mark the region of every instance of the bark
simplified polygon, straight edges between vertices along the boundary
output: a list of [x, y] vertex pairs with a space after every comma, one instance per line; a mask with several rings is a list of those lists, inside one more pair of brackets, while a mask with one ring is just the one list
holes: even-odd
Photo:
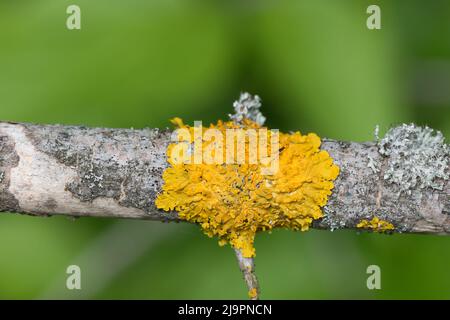
[[[243, 276], [243, 278], [247, 286], [249, 295], [251, 300], [259, 300], [260, 291], [259, 284], [257, 277], [255, 273], [255, 266], [253, 258], [249, 258], [243, 257], [241, 250], [237, 249], [234, 249], [238, 264]], [[250, 295], [253, 291], [255, 292]]]
[[[42, 125], [2, 122], [0, 126], [0, 211], [23, 213], [39, 216], [60, 215], [146, 219], [165, 221], [177, 221], [177, 214], [164, 212], [155, 208], [154, 201], [163, 186], [162, 173], [167, 166], [165, 153], [170, 140], [170, 130], [148, 129], [137, 130], [127, 129], [89, 128], [78, 126]], [[333, 191], [325, 208], [325, 218], [315, 222], [314, 227], [324, 229], [353, 228], [363, 219], [369, 219], [375, 216], [393, 223], [398, 232], [450, 234], [450, 180], [444, 178], [442, 190], [417, 186], [405, 191], [398, 185], [383, 178], [389, 158], [381, 154], [376, 143], [339, 142], [325, 139], [321, 147], [328, 151], [341, 170]]]

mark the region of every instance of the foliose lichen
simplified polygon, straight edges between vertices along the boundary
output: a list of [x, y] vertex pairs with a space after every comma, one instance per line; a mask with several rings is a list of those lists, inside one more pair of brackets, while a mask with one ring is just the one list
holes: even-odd
[[[297, 132], [290, 134], [279, 133], [278, 159], [279, 163], [277, 172], [272, 175], [265, 175], [260, 171], [262, 164], [225, 164], [194, 164], [190, 161], [181, 163], [171, 156], [176, 143], [169, 145], [167, 154], [170, 167], [163, 172], [164, 186], [155, 203], [157, 207], [166, 211], [177, 210], [179, 218], [198, 224], [209, 237], [218, 236], [220, 246], [229, 243], [234, 247], [241, 250], [243, 257], [251, 257], [255, 255], [254, 242], [255, 234], [259, 231], [271, 230], [278, 227], [304, 231], [308, 230], [313, 221], [323, 217], [322, 208], [326, 203], [340, 170], [326, 151], [320, 150], [321, 140], [316, 134], [312, 133], [306, 135]], [[243, 118], [238, 121], [218, 122], [210, 127], [224, 133], [227, 129], [239, 128], [250, 129], [262, 128], [260, 124], [247, 118]], [[184, 124], [179, 118], [173, 122], [179, 127], [193, 132], [194, 128]], [[191, 160], [193, 156], [191, 148], [187, 148], [183, 156]], [[204, 150], [212, 142], [203, 138], [202, 142]], [[246, 140], [245, 157], [249, 157], [248, 139]], [[271, 147], [269, 143], [267, 153], [271, 154]], [[195, 143], [191, 137], [189, 145]], [[225, 159], [225, 151], [220, 156]]]
[[440, 131], [435, 131], [428, 127], [419, 127], [413, 124], [405, 124], [390, 129], [382, 140], [378, 144], [380, 153], [387, 157], [387, 166], [383, 178], [389, 182], [397, 184], [400, 188], [400, 191], [410, 193], [411, 189], [418, 188], [430, 188], [442, 190], [445, 180], [449, 179], [449, 158], [450, 150], [449, 145], [445, 144], [444, 137]]
[[241, 123], [244, 119], [248, 119], [256, 123], [261, 126], [263, 125], [266, 119], [260, 111], [261, 103], [261, 98], [257, 95], [252, 96], [252, 95], [246, 92], [241, 94], [239, 100], [235, 101], [233, 105], [235, 112], [234, 114], [229, 114], [230, 119], [236, 123]]
[[380, 170], [378, 166], [378, 164], [370, 155], [367, 157], [368, 159], [367, 167], [371, 169], [373, 173], [377, 174]]
[[374, 217], [370, 220], [363, 219], [355, 226], [358, 228], [363, 229], [370, 230], [377, 233], [385, 233], [391, 231], [393, 231], [395, 228], [393, 224], [387, 221], [379, 219], [378, 217]]
[[256, 288], [253, 288], [249, 290], [248, 292], [248, 296], [251, 300], [252, 299], [256, 297], [257, 297], [258, 293]]

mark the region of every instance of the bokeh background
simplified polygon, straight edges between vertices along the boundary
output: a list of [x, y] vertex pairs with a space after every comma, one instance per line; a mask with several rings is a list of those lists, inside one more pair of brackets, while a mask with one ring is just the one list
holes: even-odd
[[[434, 127], [450, 138], [450, 4], [449, 0], [350, 1], [259, 1], [163, 0], [159, 1], [77, 0], [0, 0], [0, 120], [116, 127], [167, 127], [171, 117], [180, 116], [188, 121], [201, 120], [208, 123], [226, 117], [241, 90], [259, 94], [263, 100], [263, 111], [268, 118], [268, 125], [285, 131], [296, 129], [338, 139], [361, 141], [373, 139], [373, 130], [378, 123], [383, 134], [390, 126], [404, 122], [413, 122]], [[74, 221], [63, 217], [41, 218], [2, 213], [0, 217], [0, 298], [71, 298], [245, 299], [247, 292], [230, 247], [220, 248], [215, 240], [205, 237], [197, 226], [87, 218]], [[450, 237], [407, 235], [358, 234], [353, 231], [312, 231], [304, 233], [278, 230], [270, 234], [259, 234], [256, 239], [257, 269], [264, 299], [355, 298], [450, 298]], [[80, 265], [82, 272], [82, 291], [70, 291], [65, 288], [66, 269], [69, 264]], [[382, 274], [382, 290], [369, 291], [366, 287], [366, 267], [371, 264], [380, 265]], [[66, 7], [71, 4], [80, 5], [82, 15], [82, 30], [69, 31], [66, 27]], [[366, 9], [371, 3], [381, 6], [382, 30], [368, 30]]]

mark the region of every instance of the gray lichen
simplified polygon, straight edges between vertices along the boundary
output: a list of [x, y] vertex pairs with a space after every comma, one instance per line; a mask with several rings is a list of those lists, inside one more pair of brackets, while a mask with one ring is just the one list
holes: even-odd
[[257, 95], [252, 96], [252, 95], [246, 92], [241, 94], [239, 100], [235, 101], [233, 105], [235, 112], [233, 115], [229, 114], [230, 119], [236, 123], [240, 123], [246, 118], [251, 120], [259, 124], [259, 125], [263, 125], [266, 119], [259, 110], [261, 106], [261, 98]]
[[346, 226], [346, 220], [341, 217], [333, 210], [328, 206], [325, 206], [323, 210], [324, 210], [324, 217], [321, 222], [322, 223], [328, 226], [329, 230], [333, 232], [333, 231], [345, 228]]
[[367, 167], [371, 169], [374, 172], [372, 173], [377, 173], [381, 170], [378, 167], [378, 165], [376, 161], [369, 155], [368, 158], [368, 162]]
[[390, 129], [382, 140], [378, 143], [379, 151], [382, 155], [387, 157], [387, 166], [383, 178], [387, 181], [398, 185], [401, 192], [405, 192], [409, 194], [411, 189], [418, 188], [430, 188], [441, 190], [444, 185], [444, 181], [449, 179], [449, 171], [448, 173], [450, 147], [444, 141], [443, 134], [428, 127], [419, 127], [413, 124], [403, 124], [403, 125]]
[[447, 203], [449, 182], [446, 180], [442, 191], [429, 188], [421, 189], [419, 184], [406, 192], [401, 191], [404, 186], [384, 180], [385, 170], [389, 169], [389, 158], [379, 152], [379, 145], [373, 142], [361, 143], [354, 143], [338, 142], [327, 139], [323, 139], [321, 148], [328, 152], [340, 169], [340, 174], [334, 183], [334, 188], [323, 211], [325, 215], [323, 219], [314, 224], [314, 227], [334, 230], [344, 228], [356, 228], [357, 224], [363, 220], [370, 220], [375, 217], [393, 224], [396, 232], [431, 232], [446, 232], [442, 220], [441, 213], [445, 213], [445, 203]]
[[374, 130], [374, 137], [376, 142], [378, 142], [380, 140], [379, 137], [379, 133], [380, 129], [379, 125], [376, 125], [375, 129]]

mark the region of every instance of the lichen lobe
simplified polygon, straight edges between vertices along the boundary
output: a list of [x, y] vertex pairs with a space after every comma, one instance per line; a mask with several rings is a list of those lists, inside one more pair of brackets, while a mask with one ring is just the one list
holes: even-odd
[[370, 230], [376, 233], [386, 233], [391, 232], [396, 229], [395, 228], [393, 224], [387, 221], [380, 219], [379, 218], [375, 216], [370, 220], [363, 219], [355, 226], [360, 229]]

